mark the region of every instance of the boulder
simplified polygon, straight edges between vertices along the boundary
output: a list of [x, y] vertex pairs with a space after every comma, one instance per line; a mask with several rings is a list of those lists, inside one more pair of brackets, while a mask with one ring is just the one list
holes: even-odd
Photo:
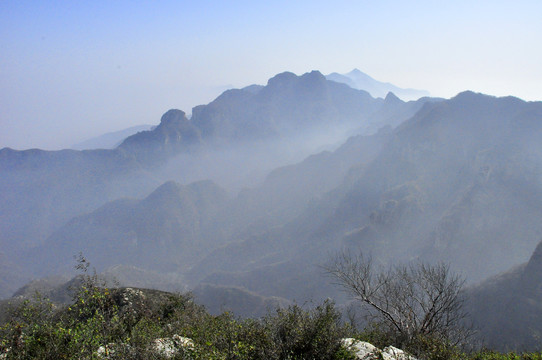
[[168, 358], [172, 358], [176, 356], [180, 351], [187, 352], [193, 351], [195, 348], [193, 341], [189, 338], [183, 337], [176, 334], [169, 338], [160, 338], [154, 340], [152, 346], [152, 350], [161, 356]]
[[384, 354], [390, 355], [391, 359], [402, 360], [416, 360], [416, 358], [408, 354], [404, 351], [395, 347], [391, 346], [387, 346], [382, 352], [384, 356]]
[[404, 351], [393, 346], [389, 346], [381, 350], [373, 345], [367, 342], [361, 341], [351, 338], [346, 338], [341, 340], [344, 347], [353, 352], [356, 357], [356, 360], [372, 360], [376, 359], [391, 360], [417, 360], [416, 358], [408, 354]]

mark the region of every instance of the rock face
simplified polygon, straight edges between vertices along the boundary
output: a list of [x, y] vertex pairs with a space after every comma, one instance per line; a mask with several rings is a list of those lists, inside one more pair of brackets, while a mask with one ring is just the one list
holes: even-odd
[[202, 145], [201, 131], [187, 118], [185, 113], [180, 110], [173, 109], [166, 112], [162, 117], [160, 123], [155, 129], [146, 131], [140, 132], [127, 138], [119, 145], [118, 149], [127, 152], [136, 158], [139, 162], [148, 166], [159, 165], [168, 158], [182, 152], [187, 152], [195, 150]]
[[416, 358], [412, 356], [400, 349], [390, 346], [387, 347], [382, 350], [367, 342], [356, 340], [352, 338], [343, 339], [343, 346], [353, 352], [356, 357], [356, 360], [371, 360], [375, 359], [392, 360], [416, 360]]

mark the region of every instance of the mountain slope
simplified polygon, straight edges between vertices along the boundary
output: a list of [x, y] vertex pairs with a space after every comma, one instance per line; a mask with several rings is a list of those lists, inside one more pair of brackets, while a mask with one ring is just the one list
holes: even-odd
[[7, 148], [0, 150], [0, 228], [0, 243], [5, 249], [22, 248], [39, 244], [51, 233], [66, 221], [74, 216], [94, 209], [107, 201], [120, 196], [133, 196], [138, 193], [148, 191], [159, 184], [149, 172], [144, 169], [132, 158], [118, 151], [110, 150], [76, 151], [72, 150], [52, 151], [33, 150], [17, 151]]
[[35, 269], [37, 275], [47, 271], [51, 273], [61, 273], [69, 272], [72, 258], [81, 251], [99, 272], [114, 265], [131, 265], [146, 269], [167, 272], [180, 272], [215, 245], [215, 237], [221, 232], [212, 221], [214, 215], [227, 200], [226, 192], [208, 180], [184, 186], [171, 182], [163, 184], [143, 200], [123, 199], [110, 202], [89, 214], [76, 217], [48, 238], [43, 245], [27, 254], [27, 259], [34, 259], [27, 266]]
[[467, 306], [476, 326], [480, 332], [479, 336], [489, 347], [502, 351], [520, 350], [525, 351], [539, 351], [540, 339], [542, 331], [542, 243], [539, 243], [528, 262], [473, 286], [467, 290]]
[[[335, 252], [343, 248], [368, 252], [381, 262], [407, 261], [418, 258], [428, 261], [445, 261], [451, 263], [452, 268], [468, 276], [469, 281], [476, 281], [517, 264], [527, 256], [542, 232], [541, 218], [542, 163], [536, 139], [542, 135], [542, 103], [527, 103], [515, 98], [496, 98], [470, 92], [465, 92], [448, 101], [427, 104], [412, 118], [397, 128], [378, 154], [368, 164], [351, 170], [342, 184], [309, 207], [296, 218], [282, 226], [251, 234], [210, 254], [193, 273], [202, 274], [203, 263], [207, 265], [206, 282], [244, 287], [260, 293], [306, 300], [305, 295], [326, 296], [325, 281], [318, 272], [317, 265], [323, 263]], [[488, 256], [487, 261], [478, 261], [481, 251]]]
[[[0, 243], [7, 249], [37, 245], [72, 217], [91, 211], [108, 201], [127, 196], [142, 197], [167, 180], [178, 180], [186, 183], [207, 178], [218, 180], [229, 176], [239, 182], [244, 176], [237, 177], [230, 175], [243, 170], [247, 174], [259, 165], [258, 171], [266, 171], [269, 167], [282, 165], [292, 157], [282, 160], [280, 155], [285, 152], [299, 156], [327, 143], [332, 133], [342, 134], [349, 129], [367, 130], [370, 123], [373, 128], [385, 125], [385, 118], [381, 121], [371, 120], [371, 115], [386, 106], [381, 99], [373, 99], [367, 93], [327, 80], [318, 71], [299, 76], [286, 72], [275, 76], [263, 87], [227, 91], [210, 104], [195, 107], [190, 121], [181, 110], [171, 110], [164, 114], [159, 125], [154, 129], [130, 136], [115, 150], [59, 151], [26, 150], [16, 151], [7, 148], [0, 150], [0, 217]], [[233, 163], [239, 158], [237, 169], [227, 174], [223, 164], [223, 155], [228, 151], [234, 154], [227, 160]], [[258, 144], [247, 148], [240, 146], [247, 143]], [[279, 139], [282, 143], [270, 142]], [[173, 157], [176, 161], [167, 163]]]

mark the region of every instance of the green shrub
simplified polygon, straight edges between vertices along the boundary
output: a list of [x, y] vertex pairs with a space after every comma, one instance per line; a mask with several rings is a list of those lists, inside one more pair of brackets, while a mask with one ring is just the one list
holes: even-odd
[[287, 309], [277, 310], [276, 314], [268, 315], [264, 320], [265, 327], [271, 335], [276, 350], [275, 359], [336, 359], [345, 355], [341, 345], [341, 339], [349, 335], [351, 330], [341, 323], [340, 315], [332, 302], [327, 301], [311, 310], [304, 310], [295, 304]]

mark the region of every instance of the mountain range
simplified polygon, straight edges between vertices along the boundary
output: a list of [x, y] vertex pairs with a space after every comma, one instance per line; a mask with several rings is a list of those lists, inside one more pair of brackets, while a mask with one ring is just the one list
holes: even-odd
[[333, 81], [346, 84], [353, 88], [368, 91], [374, 98], [383, 98], [390, 92], [394, 94], [405, 101], [412, 100], [416, 100], [422, 97], [430, 96], [429, 92], [425, 90], [420, 90], [408, 88], [401, 88], [392, 84], [378, 81], [368, 75], [357, 69], [355, 69], [345, 74], [340, 74], [335, 72], [325, 76], [326, 78]]
[[0, 204], [0, 244], [7, 248], [35, 246], [73, 217], [95, 209], [108, 201], [121, 197], [140, 197], [149, 193], [163, 182], [173, 179], [185, 183], [196, 180], [209, 179], [229, 184], [239, 182], [257, 169], [262, 173], [280, 165], [287, 159], [301, 159], [324, 144], [322, 138], [333, 137], [333, 132], [341, 132], [343, 139], [351, 131], [363, 131], [407, 117], [429, 99], [421, 100], [415, 103], [391, 102], [373, 98], [366, 93], [327, 80], [317, 71], [300, 76], [289, 73], [280, 74], [269, 80], [268, 86], [255, 89], [228, 90], [209, 105], [194, 107], [190, 121], [181, 110], [170, 110], [163, 115], [160, 124], [152, 130], [140, 132], [127, 138], [116, 149], [76, 151], [72, 150], [52, 151], [34, 150], [16, 151], [8, 148], [0, 149], [0, 194], [3, 200]]
[[[211, 103], [194, 108], [190, 120], [182, 110], [168, 110], [155, 128], [129, 136], [116, 149], [79, 151], [0, 150], [0, 243], [3, 249], [0, 266], [1, 295], [7, 297], [28, 279], [48, 275], [73, 275], [71, 258], [81, 251], [99, 272], [108, 272], [127, 281], [159, 282], [161, 289], [194, 289], [212, 307], [239, 309], [239, 303], [248, 304], [244, 315], [260, 314], [265, 306], [319, 300], [334, 297], [339, 304], [348, 301], [329, 280], [322, 268], [338, 251], [369, 253], [382, 266], [413, 261], [444, 262], [467, 279], [470, 306], [483, 333], [495, 343], [499, 338], [495, 330], [506, 323], [514, 330], [529, 311], [542, 316], [538, 292], [541, 246], [532, 254], [542, 238], [542, 116], [542, 102], [528, 102], [512, 97], [501, 98], [465, 91], [450, 99], [423, 98], [405, 103], [391, 92], [381, 99], [327, 78], [317, 71], [298, 76], [285, 72], [270, 79], [267, 85], [228, 90]], [[518, 303], [517, 316], [493, 316], [493, 310], [482, 309], [486, 296]], [[503, 347], [531, 346], [539, 330], [534, 321], [521, 337], [526, 341], [502, 342]], [[246, 179], [254, 173], [267, 174], [250, 183]], [[505, 303], [496, 300], [490, 309], [499, 309]]]

